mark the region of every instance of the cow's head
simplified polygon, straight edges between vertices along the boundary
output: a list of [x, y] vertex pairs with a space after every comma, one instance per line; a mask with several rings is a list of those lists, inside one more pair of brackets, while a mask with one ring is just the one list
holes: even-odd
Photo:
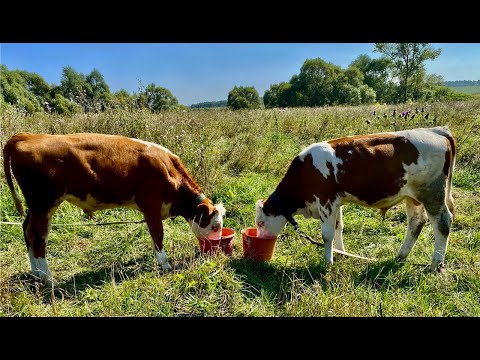
[[196, 237], [202, 237], [210, 239], [220, 239], [223, 225], [223, 217], [225, 216], [226, 210], [222, 204], [215, 204], [209, 199], [205, 197], [196, 207], [193, 220], [189, 221], [192, 230]]
[[256, 216], [255, 220], [257, 231], [257, 237], [269, 237], [278, 236], [278, 235], [286, 224], [287, 220], [284, 215], [276, 215], [269, 211], [268, 207], [264, 207], [264, 200], [258, 200], [256, 204]]

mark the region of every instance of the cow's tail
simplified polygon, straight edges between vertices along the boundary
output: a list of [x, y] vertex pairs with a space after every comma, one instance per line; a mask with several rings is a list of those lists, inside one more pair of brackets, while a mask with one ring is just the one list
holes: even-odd
[[452, 134], [447, 126], [440, 127], [436, 127], [431, 130], [442, 136], [443, 136], [447, 139], [449, 143], [450, 159], [451, 159], [450, 164], [448, 171], [446, 189], [446, 202], [449, 209], [452, 214], [454, 214], [454, 207], [453, 200], [451, 192], [452, 192], [452, 184], [453, 172], [456, 160], [456, 151], [457, 153], [456, 141]]
[[3, 167], [5, 176], [7, 183], [12, 195], [17, 211], [22, 215], [24, 215], [24, 208], [20, 197], [13, 184], [10, 166], [11, 153], [12, 149], [17, 142], [24, 139], [24, 133], [19, 133], [10, 138], [4, 147], [3, 152], [3, 160], [4, 158]]

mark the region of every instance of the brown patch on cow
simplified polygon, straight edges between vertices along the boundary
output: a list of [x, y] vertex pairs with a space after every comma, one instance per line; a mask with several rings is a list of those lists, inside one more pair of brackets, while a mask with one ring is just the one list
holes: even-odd
[[449, 135], [445, 134], [442, 136], [445, 136], [449, 142], [452, 155], [452, 158], [455, 158], [456, 154], [456, 147], [457, 147], [455, 138]]
[[[395, 195], [406, 182], [402, 179], [405, 174], [403, 164], [417, 163], [419, 153], [415, 146], [406, 138], [392, 134], [368, 134], [341, 138], [328, 141], [343, 163], [337, 165], [337, 179], [335, 179], [333, 165], [327, 161], [326, 165], [330, 174], [326, 177], [314, 166], [311, 154], [305, 156], [303, 161], [297, 156], [292, 161], [285, 175], [275, 191], [282, 202], [281, 209], [272, 201], [266, 200], [263, 209], [267, 215], [292, 214], [298, 209], [306, 207], [306, 202], [310, 203], [315, 202], [318, 196], [321, 205], [326, 207], [327, 212], [324, 216], [329, 216], [332, 210], [330, 203], [334, 201], [338, 194], [342, 195], [346, 192], [371, 205], [382, 199]], [[384, 208], [383, 214], [388, 210]]]
[[211, 219], [215, 214], [216, 210], [214, 209], [214, 205], [212, 201], [211, 200], [207, 198], [208, 199], [204, 199], [201, 203], [197, 205], [195, 216], [195, 220], [200, 226], [204, 228], [210, 223]]
[[[169, 214], [183, 216], [187, 219], [192, 219], [197, 209], [192, 200], [203, 191], [190, 175], [178, 157], [156, 146], [147, 144], [122, 136], [98, 134], [80, 134], [58, 135], [21, 133], [12, 137], [9, 153], [12, 171], [23, 193], [29, 209], [34, 212], [47, 211], [56, 205], [65, 194], [69, 194], [83, 201], [90, 195], [98, 202], [98, 207], [92, 211], [104, 209], [103, 204], [111, 204], [120, 206], [133, 201], [141, 210], [160, 211], [162, 203], [173, 203]], [[204, 202], [209, 214], [201, 218], [203, 223], [208, 222], [213, 215], [214, 204], [207, 198]]]
[[371, 205], [385, 198], [395, 195], [406, 182], [403, 178], [405, 174], [404, 164], [409, 165], [418, 161], [419, 153], [417, 149], [407, 138], [393, 134], [370, 134], [332, 140], [328, 142], [336, 152], [336, 156], [341, 159], [343, 163], [338, 165], [337, 179], [339, 192], [346, 192]]
[[452, 163], [452, 154], [450, 150], [451, 149], [448, 149], [445, 154], [445, 160], [443, 168], [443, 172], [447, 177], [449, 172], [449, 171], [451, 163]]
[[454, 138], [450, 136], [444, 135], [446, 137], [447, 141], [447, 150], [445, 154], [445, 161], [443, 169], [444, 175], [448, 176], [450, 169], [451, 166], [455, 157], [456, 149], [456, 142]]

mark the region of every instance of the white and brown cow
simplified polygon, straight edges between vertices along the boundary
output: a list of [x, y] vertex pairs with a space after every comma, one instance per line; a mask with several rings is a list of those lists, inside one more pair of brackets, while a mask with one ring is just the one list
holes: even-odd
[[320, 219], [322, 227], [322, 237], [325, 243], [325, 259], [328, 264], [333, 264], [333, 245], [338, 249], [344, 251], [343, 239], [342, 204], [353, 203], [380, 209], [383, 215], [392, 206], [405, 199], [408, 224], [405, 239], [398, 253], [398, 258], [403, 259], [407, 257], [419, 235], [428, 217], [432, 223], [435, 239], [435, 247], [431, 266], [433, 271], [442, 269], [454, 210], [451, 192], [453, 171], [455, 162], [456, 143], [448, 127], [434, 127], [345, 137], [312, 144], [293, 159], [285, 175], [275, 190], [266, 201], [259, 200], [256, 205], [256, 224], [259, 236], [277, 236], [288, 221], [294, 222], [292, 215], [302, 215], [306, 218]]
[[19, 133], [10, 138], [3, 150], [4, 160], [4, 172], [17, 209], [22, 215], [24, 211], [20, 198], [12, 183], [11, 168], [29, 207], [23, 226], [24, 234], [33, 274], [50, 284], [53, 280], [46, 260], [46, 247], [51, 218], [58, 206], [65, 200], [81, 208], [88, 214], [98, 210], [119, 207], [130, 207], [143, 212], [153, 243], [153, 247], [157, 261], [163, 270], [171, 270], [163, 245], [164, 234], [162, 220], [179, 215], [186, 219], [195, 235], [220, 235], [223, 224], [224, 208], [221, 204], [214, 205], [203, 193], [198, 184], [193, 180], [179, 158], [167, 149], [156, 144], [122, 136], [86, 133], [62, 135]]

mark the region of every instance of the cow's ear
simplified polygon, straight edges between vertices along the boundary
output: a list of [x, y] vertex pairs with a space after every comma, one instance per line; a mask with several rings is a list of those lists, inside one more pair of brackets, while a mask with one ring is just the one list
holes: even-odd
[[208, 217], [209, 213], [209, 209], [208, 205], [204, 204], [205, 203], [201, 203], [197, 205], [197, 211], [196, 209], [197, 215], [197, 217], [201, 217], [204, 218]]
[[263, 200], [259, 199], [261, 200], [258, 200], [256, 204], [256, 208], [261, 208], [259, 209], [263, 208]]

